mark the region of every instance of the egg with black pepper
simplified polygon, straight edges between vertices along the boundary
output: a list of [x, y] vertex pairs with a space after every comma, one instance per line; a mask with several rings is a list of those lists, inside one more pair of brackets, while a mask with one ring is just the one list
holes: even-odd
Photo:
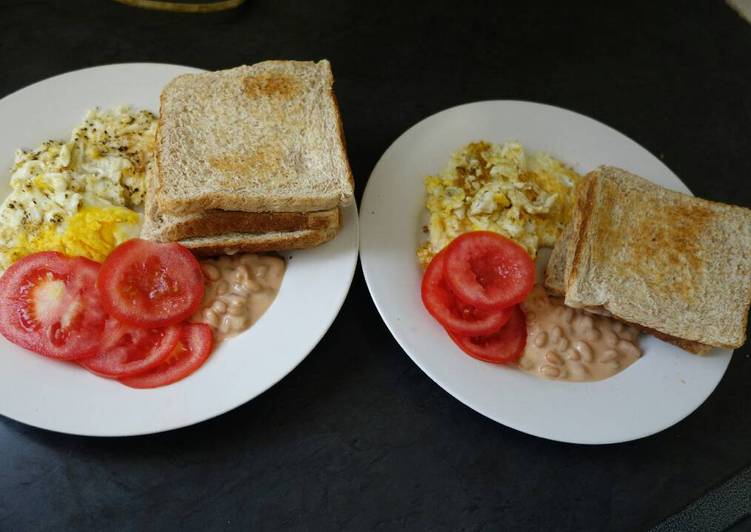
[[105, 111], [95, 108], [88, 112], [82, 124], [73, 130], [69, 142], [50, 140], [43, 143], [35, 150], [18, 150], [11, 171], [11, 192], [0, 207], [0, 268], [4, 269], [17, 260], [31, 253], [42, 251], [59, 251], [71, 256], [82, 256], [101, 261], [121, 242], [138, 235], [142, 217], [135, 209], [142, 203], [145, 191], [144, 172], [153, 152], [155, 143], [156, 117], [148, 111], [135, 112], [123, 107]]

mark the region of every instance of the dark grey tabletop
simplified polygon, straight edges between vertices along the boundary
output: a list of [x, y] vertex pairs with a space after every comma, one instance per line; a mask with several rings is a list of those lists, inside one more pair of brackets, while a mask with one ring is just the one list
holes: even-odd
[[[737, 351], [718, 389], [695, 413], [669, 430], [637, 442], [595, 447], [562, 444], [531, 437], [490, 421], [453, 399], [416, 367], [386, 330], [358, 273], [340, 315], [319, 345], [293, 373], [260, 397], [223, 416], [186, 429], [138, 438], [98, 439], [54, 434], [0, 418], [0, 530], [124, 529], [357, 530], [641, 530], [657, 524], [751, 462], [751, 363], [748, 345]], [[218, 69], [271, 58], [330, 59], [333, 67], [359, 199], [375, 161], [398, 135], [421, 118], [456, 104], [485, 99], [527, 99], [565, 107], [599, 119], [631, 137], [660, 157], [699, 196], [751, 207], [751, 27], [722, 2], [505, 2], [411, 6], [406, 2], [281, 2], [249, 0], [241, 10], [211, 15], [177, 15], [134, 9], [107, 0], [17, 1], [0, 5], [0, 96], [69, 70], [108, 63], [154, 61]]]

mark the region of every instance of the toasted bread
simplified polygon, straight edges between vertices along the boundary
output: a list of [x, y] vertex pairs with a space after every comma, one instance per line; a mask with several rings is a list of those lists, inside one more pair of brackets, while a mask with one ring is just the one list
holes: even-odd
[[305, 212], [329, 210], [351, 203], [353, 196], [353, 180], [346, 153], [341, 122], [332, 86], [333, 78], [328, 60], [316, 62], [272, 61], [215, 72], [182, 75], [171, 81], [162, 91], [157, 140], [158, 179], [155, 194], [160, 212], [168, 214], [184, 214], [219, 209], [230, 211], [267, 212]]
[[[565, 304], [573, 307], [604, 310], [618, 319], [637, 326], [693, 352], [705, 352], [712, 346], [737, 349], [745, 342], [748, 311], [751, 303], [751, 210], [700, 199], [663, 188], [635, 175], [613, 167], [601, 167], [588, 175], [591, 186], [574, 209], [581, 210], [567, 242], [560, 243], [566, 257], [565, 280]], [[560, 266], [558, 254], [549, 276], [555, 284]]]
[[181, 240], [178, 242], [189, 249], [198, 256], [212, 256], [245, 252], [256, 253], [297, 249], [305, 249], [317, 246], [331, 240], [337, 233], [337, 229], [291, 231], [283, 232], [250, 233], [231, 233], [208, 237], [200, 237]]
[[[141, 231], [141, 238], [162, 242], [173, 242], [177, 241], [201, 255], [213, 255], [240, 251], [255, 252], [312, 247], [333, 238], [341, 227], [341, 217], [338, 209], [314, 213], [252, 213], [218, 210], [182, 215], [165, 215], [160, 212], [153, 193], [156, 180], [155, 166], [153, 162], [146, 168], [145, 179], [147, 190], [145, 199], [144, 222]], [[303, 227], [295, 226], [298, 221]]]
[[251, 233], [336, 229], [340, 227], [340, 213], [338, 207], [324, 211], [292, 213], [253, 213], [238, 211], [213, 210], [183, 215], [168, 215], [146, 211], [142, 233], [144, 238], [161, 242], [171, 242], [190, 238], [220, 235], [232, 232]]
[[573, 256], [573, 250], [577, 240], [584, 210], [584, 206], [593, 180], [591, 175], [584, 175], [576, 186], [574, 205], [571, 219], [562, 232], [551, 253], [546, 267], [544, 283], [547, 290], [554, 295], [564, 297], [566, 289], [566, 270], [570, 269]]

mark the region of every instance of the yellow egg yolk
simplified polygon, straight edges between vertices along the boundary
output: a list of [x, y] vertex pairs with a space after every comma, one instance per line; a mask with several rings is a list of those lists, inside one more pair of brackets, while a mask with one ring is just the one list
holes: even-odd
[[62, 232], [53, 224], [45, 224], [35, 236], [30, 237], [25, 234], [20, 235], [17, 245], [6, 253], [14, 261], [35, 252], [44, 251], [58, 251], [69, 256], [80, 256], [102, 262], [117, 245], [137, 235], [140, 224], [140, 214], [124, 207], [108, 207], [104, 208], [84, 207], [70, 218]]

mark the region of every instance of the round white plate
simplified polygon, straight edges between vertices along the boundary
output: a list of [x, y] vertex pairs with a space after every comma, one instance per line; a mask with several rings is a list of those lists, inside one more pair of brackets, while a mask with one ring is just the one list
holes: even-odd
[[[314, 249], [284, 253], [288, 267], [276, 300], [260, 320], [246, 332], [219, 345], [205, 365], [191, 376], [170, 386], [149, 390], [135, 390], [92, 375], [77, 366], [50, 360], [23, 350], [0, 337], [0, 414], [29, 425], [65, 433], [101, 436], [135, 435], [158, 432], [190, 425], [221, 414], [250, 400], [274, 385], [303, 360], [325, 334], [339, 311], [351, 284], [356, 264], [358, 246], [357, 211], [354, 205], [344, 210], [342, 231], [334, 240]], [[15, 148], [34, 148], [49, 138], [67, 139], [89, 108], [126, 105], [158, 112], [160, 91], [174, 76], [199, 71], [188, 67], [159, 64], [117, 64], [70, 72], [32, 85], [0, 100], [0, 169], [6, 173], [2, 198], [10, 191], [7, 180]]]
[[702, 358], [651, 337], [643, 337], [644, 356], [625, 371], [607, 380], [591, 383], [572, 383], [542, 380], [512, 368], [484, 363], [464, 355], [423, 308], [420, 296], [421, 271], [414, 252], [423, 239], [424, 192], [423, 177], [442, 171], [452, 153], [462, 145], [480, 139], [499, 143], [515, 139], [532, 151], [542, 150], [572, 165], [580, 173], [604, 164], [622, 167], [672, 189], [689, 192], [685, 185], [659, 160], [629, 138], [593, 119], [556, 107], [520, 101], [487, 101], [458, 106], [438, 113], [413, 126], [390, 146], [372, 171], [361, 205], [361, 262], [368, 287], [382, 318], [403, 349], [430, 378], [461, 402], [493, 420], [526, 433], [558, 441], [594, 444], [621, 442], [648, 436], [675, 424], [696, 409], [714, 390], [727, 368], [732, 352], [717, 350]]

